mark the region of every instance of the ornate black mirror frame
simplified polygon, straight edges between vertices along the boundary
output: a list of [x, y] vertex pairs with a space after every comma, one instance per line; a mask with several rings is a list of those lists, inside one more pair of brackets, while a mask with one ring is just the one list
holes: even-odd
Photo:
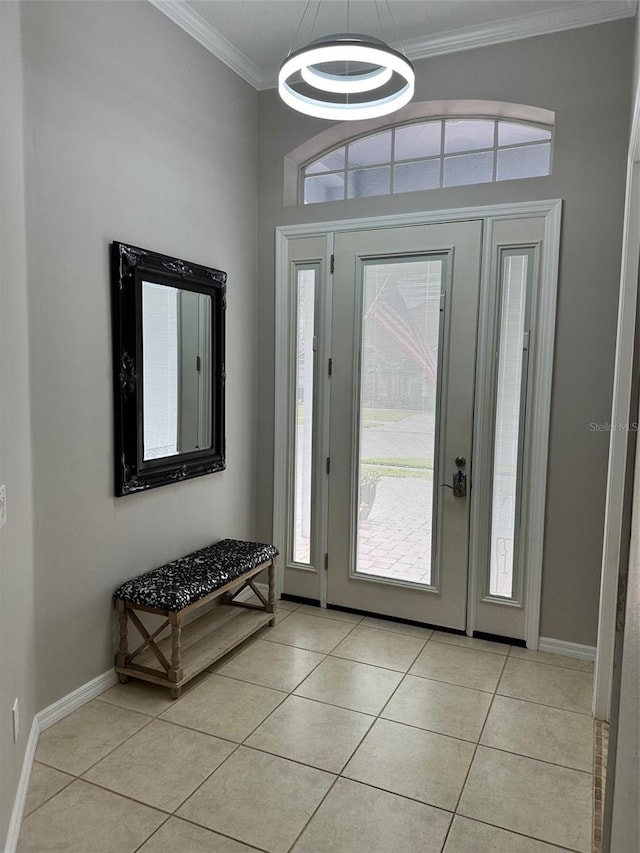
[[[118, 242], [112, 242], [111, 249], [115, 453], [115, 494], [121, 496], [225, 469], [225, 343], [226, 273], [221, 271]], [[210, 445], [206, 448], [150, 459], [144, 459], [143, 386], [142, 293], [143, 281], [211, 296], [211, 383], [210, 396], [211, 412]]]

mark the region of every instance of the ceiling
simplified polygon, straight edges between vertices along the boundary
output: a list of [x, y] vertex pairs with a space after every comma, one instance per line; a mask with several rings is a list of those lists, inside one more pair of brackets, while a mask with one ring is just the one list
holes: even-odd
[[257, 89], [262, 90], [275, 86], [279, 65], [289, 51], [301, 47], [313, 38], [328, 34], [348, 31], [362, 33], [381, 38], [404, 52], [412, 60], [633, 16], [636, 12], [637, 0], [388, 0], [265, 0], [149, 0], [158, 8]]

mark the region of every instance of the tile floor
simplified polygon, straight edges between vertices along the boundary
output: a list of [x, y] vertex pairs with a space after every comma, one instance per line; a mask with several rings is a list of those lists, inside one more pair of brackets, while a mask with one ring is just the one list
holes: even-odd
[[276, 627], [266, 629], [200, 677], [174, 702], [165, 690], [134, 682], [114, 687], [41, 734], [19, 844], [20, 853], [63, 851], [70, 853], [240, 853], [257, 849], [271, 853], [530, 853], [589, 852], [591, 848], [593, 727], [590, 715], [591, 664], [393, 623], [283, 602]]

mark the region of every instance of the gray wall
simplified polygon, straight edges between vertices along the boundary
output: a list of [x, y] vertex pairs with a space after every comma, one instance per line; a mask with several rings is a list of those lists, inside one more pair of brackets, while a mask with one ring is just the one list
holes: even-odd
[[[0, 849], [4, 843], [32, 720], [36, 710], [33, 587], [33, 540], [31, 428], [29, 408], [29, 367], [25, 233], [22, 85], [20, 46], [20, 11], [17, 3], [0, 3], [0, 196], [0, 482], [7, 486], [8, 519], [0, 534]], [[21, 731], [17, 746], [12, 741], [12, 705], [16, 696], [20, 702]]]
[[[249, 86], [147, 2], [107, 3], [48, 2], [23, 5], [27, 213], [35, 510], [37, 708], [45, 706], [112, 667], [114, 647], [110, 594], [122, 580], [225, 536], [252, 537], [255, 517], [256, 327], [257, 95]], [[227, 352], [227, 471], [116, 500], [113, 496], [112, 382], [108, 247], [111, 240], [121, 240], [228, 271]]]
[[610, 414], [629, 114], [633, 21], [625, 20], [416, 62], [416, 100], [485, 99], [521, 103], [553, 110], [557, 114], [553, 176], [499, 184], [410, 193], [393, 197], [291, 207], [283, 207], [283, 156], [330, 125], [324, 121], [304, 117], [282, 105], [273, 89], [260, 94], [259, 297], [260, 331], [259, 341], [258, 536], [269, 538], [272, 529], [274, 352], [274, 227], [295, 223], [548, 198], [564, 199], [556, 348], [553, 387], [541, 627], [542, 636], [595, 646], [609, 433], [589, 431], [589, 423], [608, 421]]

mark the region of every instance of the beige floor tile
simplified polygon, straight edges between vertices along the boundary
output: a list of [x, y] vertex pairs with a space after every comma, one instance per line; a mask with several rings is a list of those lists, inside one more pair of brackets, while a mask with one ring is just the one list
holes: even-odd
[[404, 672], [408, 669], [424, 645], [424, 640], [388, 631], [383, 631], [358, 625], [352, 631], [331, 653], [335, 656], [345, 658]]
[[314, 816], [293, 849], [294, 853], [390, 853], [439, 853], [451, 819], [451, 815], [438, 809], [383, 791], [343, 779], [339, 779]]
[[156, 716], [176, 702], [171, 698], [169, 689], [146, 682], [131, 679], [127, 684], [117, 684], [98, 697], [99, 701], [136, 711], [147, 715]]
[[357, 624], [362, 621], [362, 616], [357, 614], [328, 608], [324, 608], [308, 605], [301, 605], [297, 612], [300, 614], [310, 615], [322, 618], [327, 618], [351, 624]]
[[587, 853], [591, 850], [591, 805], [592, 775], [508, 753], [479, 746], [458, 809], [460, 814], [550, 843]]
[[593, 756], [593, 721], [589, 716], [496, 695], [480, 743], [488, 746], [587, 772], [592, 772]]
[[272, 642], [257, 640], [220, 668], [217, 673], [288, 692], [292, 691], [323, 659], [323, 655], [315, 652]]
[[592, 701], [593, 679], [591, 674], [568, 669], [511, 658], [507, 662], [497, 690], [499, 694], [586, 714], [590, 714]]
[[80, 708], [59, 722], [49, 728], [40, 735], [36, 758], [40, 762], [75, 775], [80, 775], [86, 770], [133, 734], [151, 721], [150, 717], [103, 702], [95, 700]]
[[34, 761], [31, 773], [24, 812], [25, 816], [29, 814], [69, 784], [74, 781], [74, 777]]
[[379, 713], [403, 677], [402, 673], [332, 656], [326, 658], [296, 689], [295, 694], [352, 710], [375, 715]]
[[534, 662], [548, 664], [589, 673], [593, 673], [594, 669], [594, 665], [593, 661], [588, 661], [550, 653], [537, 651], [513, 646], [509, 656]]
[[362, 626], [379, 629], [427, 640], [433, 633], [432, 629], [406, 624], [383, 618], [365, 617], [362, 621]]
[[504, 656], [438, 642], [429, 642], [411, 668], [410, 673], [416, 675], [478, 690], [493, 692], [498, 682], [505, 660]]
[[298, 647], [326, 654], [333, 650], [347, 635], [352, 629], [352, 624], [301, 614], [297, 611], [291, 614], [281, 625], [277, 625], [264, 637], [270, 641]]
[[151, 724], [138, 733], [84, 774], [83, 778], [99, 785], [157, 808], [172, 812], [229, 756], [235, 747], [232, 743], [155, 719]]
[[245, 745], [256, 748], [335, 773], [340, 772], [374, 721], [374, 717], [296, 696], [290, 696], [248, 739]]
[[245, 739], [286, 697], [285, 693], [258, 685], [214, 674], [201, 686], [163, 713], [161, 719], [176, 723], [219, 737], [239, 742]]
[[491, 703], [491, 694], [433, 680], [407, 675], [383, 711], [381, 717], [447, 735], [475, 742], [478, 740]]
[[162, 825], [146, 843], [140, 848], [139, 853], [176, 853], [180, 851], [184, 853], [255, 853], [255, 849], [201, 827], [194, 825], [175, 817], [171, 817], [166, 823]]
[[278, 610], [275, 615], [275, 626], [271, 628], [268, 624], [255, 633], [253, 636], [258, 638], [263, 637], [275, 629], [275, 627], [288, 618], [296, 611], [288, 610]]
[[435, 631], [433, 635], [432, 642], [437, 642], [469, 648], [505, 656], [509, 653], [511, 646], [505, 643], [501, 643], [489, 641], [482, 639], [444, 632]]
[[456, 815], [449, 833], [443, 853], [564, 853], [563, 849], [492, 826], [485, 824]]
[[346, 777], [449, 810], [454, 810], [473, 756], [475, 746], [470, 743], [380, 719], [375, 724], [342, 773]]
[[18, 853], [101, 853], [133, 853], [158, 827], [166, 818], [166, 814], [82, 781], [77, 780], [24, 819], [18, 846]]
[[179, 815], [216, 831], [273, 853], [285, 853], [293, 843], [335, 779], [333, 775], [271, 755], [241, 746], [195, 793], [179, 810]]

